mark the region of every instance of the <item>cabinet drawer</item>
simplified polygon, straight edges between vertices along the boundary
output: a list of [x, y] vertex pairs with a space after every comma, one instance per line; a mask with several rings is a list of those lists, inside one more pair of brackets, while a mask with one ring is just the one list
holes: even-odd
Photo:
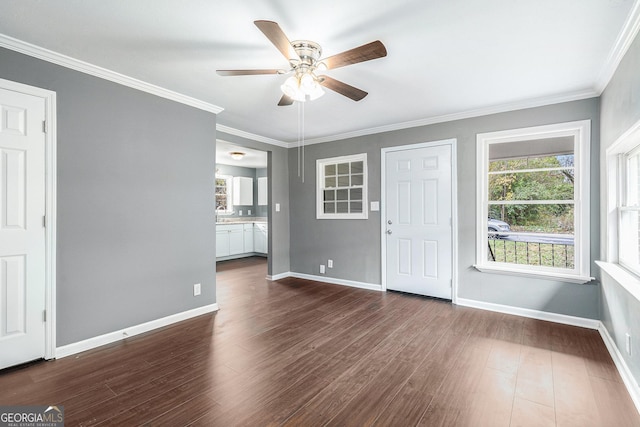
[[244, 224], [219, 224], [215, 227], [217, 232], [230, 231], [239, 231], [243, 230], [243, 228]]

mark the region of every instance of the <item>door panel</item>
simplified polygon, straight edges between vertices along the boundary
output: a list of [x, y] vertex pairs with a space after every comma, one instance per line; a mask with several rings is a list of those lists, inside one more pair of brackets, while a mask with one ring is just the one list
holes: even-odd
[[452, 163], [451, 145], [439, 145], [429, 147], [387, 152], [385, 156], [385, 223], [387, 228], [386, 241], [386, 284], [388, 289], [444, 298], [451, 299], [452, 269]]
[[45, 113], [44, 99], [0, 88], [0, 349], [0, 369], [44, 357], [45, 353], [45, 325], [44, 320], [45, 298], [45, 231], [43, 221], [45, 210], [45, 141], [42, 125]]

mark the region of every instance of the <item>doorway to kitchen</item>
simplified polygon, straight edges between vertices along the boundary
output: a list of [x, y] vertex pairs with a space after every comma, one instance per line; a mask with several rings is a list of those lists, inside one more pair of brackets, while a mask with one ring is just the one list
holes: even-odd
[[268, 179], [268, 152], [241, 146], [224, 141], [218, 140], [216, 144], [215, 199], [216, 231], [216, 263], [242, 258], [261, 257], [268, 259], [268, 219], [269, 214]]

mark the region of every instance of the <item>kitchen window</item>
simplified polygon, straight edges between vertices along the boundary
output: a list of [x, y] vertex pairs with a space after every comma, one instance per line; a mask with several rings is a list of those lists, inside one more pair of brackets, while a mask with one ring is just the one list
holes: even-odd
[[215, 179], [215, 210], [217, 215], [231, 214], [233, 212], [232, 205], [232, 177], [227, 175], [220, 175], [216, 174]]
[[367, 204], [367, 154], [361, 154], [316, 160], [317, 184], [317, 219], [367, 219], [368, 215]]

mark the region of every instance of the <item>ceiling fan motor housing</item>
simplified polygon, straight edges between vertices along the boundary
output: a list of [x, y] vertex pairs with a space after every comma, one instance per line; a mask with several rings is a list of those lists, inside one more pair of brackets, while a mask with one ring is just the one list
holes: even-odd
[[317, 67], [317, 63], [322, 54], [322, 50], [320, 45], [314, 42], [306, 40], [297, 40], [290, 43], [301, 60], [298, 61], [292, 58], [292, 67], [295, 69], [301, 68], [303, 72], [309, 69], [312, 71]]

